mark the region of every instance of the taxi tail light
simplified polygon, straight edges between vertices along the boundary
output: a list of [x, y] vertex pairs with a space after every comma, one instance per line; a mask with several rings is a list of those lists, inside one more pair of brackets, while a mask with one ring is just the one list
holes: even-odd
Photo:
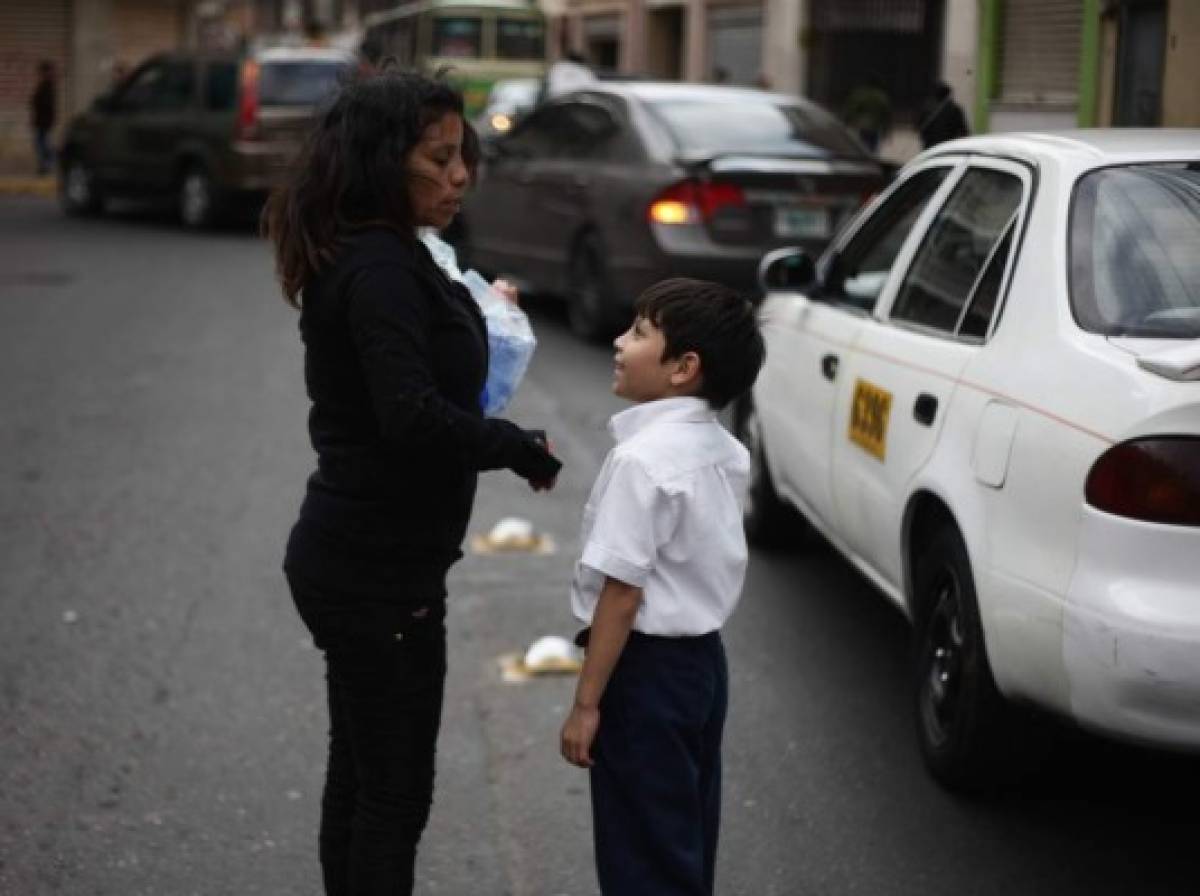
[[1162, 436], [1136, 439], [1114, 445], [1097, 460], [1090, 471], [1085, 484], [1085, 497], [1088, 504], [1102, 511], [1120, 516], [1147, 522], [1200, 527], [1200, 436]]
[[723, 207], [745, 208], [746, 202], [742, 188], [734, 184], [686, 180], [668, 187], [656, 196], [649, 206], [648, 215], [651, 221], [662, 224], [676, 224], [695, 223], [699, 221], [708, 222]]
[[252, 61], [246, 61], [241, 69], [238, 113], [235, 130], [235, 137], [240, 140], [253, 140], [258, 138], [259, 87], [259, 65]]

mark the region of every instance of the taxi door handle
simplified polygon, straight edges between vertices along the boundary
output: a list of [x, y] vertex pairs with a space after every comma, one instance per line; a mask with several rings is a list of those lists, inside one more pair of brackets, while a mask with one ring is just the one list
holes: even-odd
[[821, 368], [823, 376], [827, 379], [833, 381], [836, 376], [839, 364], [838, 356], [831, 354], [827, 354], [821, 358]]
[[913, 413], [914, 419], [920, 424], [924, 426], [931, 426], [935, 419], [938, 405], [938, 401], [936, 397], [927, 393], [920, 393], [914, 404]]

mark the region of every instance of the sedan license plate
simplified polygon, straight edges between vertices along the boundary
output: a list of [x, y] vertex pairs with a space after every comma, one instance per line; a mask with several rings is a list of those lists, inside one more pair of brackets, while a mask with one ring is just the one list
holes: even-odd
[[780, 237], [810, 239], [827, 239], [830, 234], [830, 217], [828, 208], [820, 207], [785, 206], [776, 208], [775, 223], [776, 235]]

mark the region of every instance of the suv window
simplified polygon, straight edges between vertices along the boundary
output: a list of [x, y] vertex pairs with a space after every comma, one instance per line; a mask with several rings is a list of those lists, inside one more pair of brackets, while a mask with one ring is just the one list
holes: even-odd
[[204, 108], [214, 111], [225, 111], [233, 108], [236, 102], [238, 82], [238, 65], [234, 62], [211, 62], [207, 67], [204, 80]]
[[346, 63], [326, 60], [305, 60], [307, 61], [270, 62], [262, 64], [259, 71], [258, 90], [259, 102], [265, 106], [313, 106], [319, 104], [335, 91], [348, 67]]
[[973, 168], [964, 175], [934, 219], [901, 286], [891, 313], [892, 318], [952, 333], [956, 332], [965, 305], [982, 279], [981, 275], [1010, 226], [1020, 206], [1023, 190], [1022, 179], [1010, 173], [993, 169]]
[[1083, 329], [1111, 336], [1170, 338], [1200, 338], [1200, 253], [1196, 249], [1200, 218], [1200, 164], [1186, 165], [1127, 166], [1100, 170], [1082, 177], [1076, 187], [1070, 229], [1071, 302], [1076, 319]]
[[121, 108], [129, 111], [152, 110], [172, 110], [186, 108], [191, 102], [195, 88], [194, 66], [190, 62], [176, 61], [162, 61], [147, 65], [133, 76], [120, 95], [118, 101]]
[[923, 210], [952, 169], [948, 166], [926, 168], [916, 173], [893, 192], [840, 252], [827, 258], [828, 269], [822, 273], [823, 286], [820, 296], [842, 302], [869, 311], [873, 308], [886, 282], [892, 267], [909, 234]]
[[119, 104], [121, 108], [129, 110], [143, 109], [149, 106], [162, 88], [162, 83], [166, 76], [166, 65], [162, 63], [153, 63], [146, 66], [134, 74], [126, 84], [119, 97]]

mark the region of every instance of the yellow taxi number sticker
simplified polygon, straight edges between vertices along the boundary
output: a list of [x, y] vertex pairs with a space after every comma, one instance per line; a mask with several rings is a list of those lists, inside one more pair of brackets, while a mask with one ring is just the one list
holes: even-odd
[[885, 460], [887, 431], [892, 399], [892, 393], [860, 379], [856, 382], [850, 416], [849, 433], [850, 440], [881, 461]]

